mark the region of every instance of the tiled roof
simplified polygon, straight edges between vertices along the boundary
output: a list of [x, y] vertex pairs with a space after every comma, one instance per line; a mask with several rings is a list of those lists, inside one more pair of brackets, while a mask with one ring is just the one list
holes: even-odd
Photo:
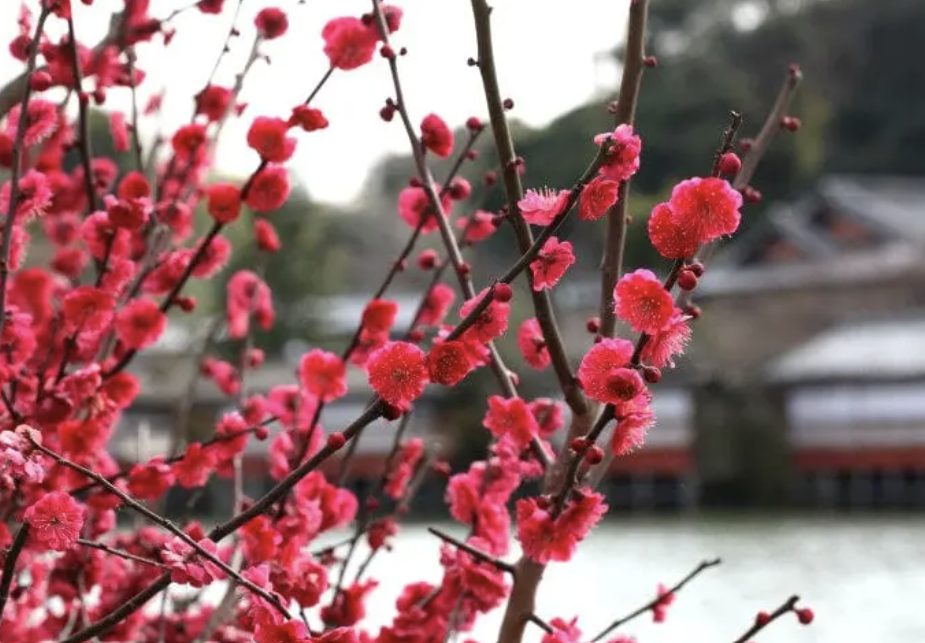
[[785, 383], [846, 380], [850, 381], [903, 380], [925, 377], [925, 313], [920, 312], [914, 316], [904, 316], [881, 320], [857, 321], [841, 324], [819, 334], [804, 344], [784, 354], [769, 364], [766, 371], [769, 381]]

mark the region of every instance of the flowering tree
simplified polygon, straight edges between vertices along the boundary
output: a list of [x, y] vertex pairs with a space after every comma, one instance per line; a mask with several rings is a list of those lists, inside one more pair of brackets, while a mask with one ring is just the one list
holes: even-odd
[[[145, 0], [127, 0], [105, 39], [93, 48], [78, 41], [70, 0], [41, 0], [23, 7], [10, 54], [26, 71], [0, 92], [0, 164], [10, 172], [0, 191], [0, 402], [0, 545], [4, 546], [0, 584], [0, 640], [76, 642], [89, 640], [185, 642], [201, 641], [433, 643], [470, 629], [481, 614], [503, 607], [500, 643], [518, 643], [532, 624], [548, 643], [627, 640], [616, 628], [644, 613], [662, 621], [678, 590], [717, 561], [704, 561], [673, 587], [660, 587], [652, 600], [590, 638], [566, 615], [535, 613], [534, 600], [546, 565], [567, 560], [608, 509], [595, 484], [612, 459], [642, 446], [654, 420], [649, 389], [684, 350], [699, 310], [689, 303], [713, 243], [736, 232], [743, 203], [758, 196], [748, 184], [763, 153], [778, 131], [799, 126], [786, 110], [801, 75], [792, 67], [767, 122], [739, 160], [735, 140], [742, 121], [736, 112], [712, 157], [712, 172], [680, 182], [648, 220], [649, 239], [670, 264], [664, 280], [648, 269], [620, 275], [630, 181], [640, 164], [643, 142], [632, 127], [642, 71], [657, 64], [643, 53], [647, 0], [630, 1], [626, 62], [613, 129], [585, 143], [590, 165], [569, 189], [523, 189], [524, 162], [516, 154], [494, 65], [489, 8], [484, 0], [471, 0], [475, 32], [489, 124], [472, 117], [463, 143], [436, 113], [414, 121], [400, 79], [402, 9], [372, 0], [370, 14], [333, 19], [319, 30], [330, 66], [304, 102], [279, 115], [249, 115], [237, 100], [250, 68], [268, 42], [287, 35], [289, 15], [278, 7], [261, 10], [251, 56], [232, 88], [208, 82], [196, 96], [189, 123], [164, 136], [167, 145], [142, 152], [138, 120], [159, 110], [157, 102], [140, 111], [135, 91], [146, 77], [136, 64], [135, 47], [167, 46], [183, 12], [220, 13], [225, 0], [205, 0], [158, 19]], [[379, 113], [385, 121], [400, 121], [412, 150], [417, 173], [398, 197], [397, 214], [410, 228], [407, 244], [366, 307], [353, 339], [340, 355], [314, 348], [304, 355], [291, 383], [281, 383], [264, 395], [247, 394], [245, 374], [264, 360], [251, 338], [274, 324], [272, 286], [256, 271], [241, 270], [227, 278], [227, 332], [244, 346], [238, 365], [207, 357], [202, 370], [238, 408], [220, 418], [209, 441], [175, 445], [172, 452], [122, 470], [105, 449], [120, 416], [139, 394], [139, 382], [126, 368], [165, 331], [169, 316], [192, 312], [197, 302], [183, 292], [190, 280], [215, 278], [233, 250], [222, 233], [232, 225], [249, 225], [262, 253], [281, 249], [272, 218], [291, 190], [285, 165], [300, 140], [328, 125], [328, 116], [311, 105], [330, 77], [377, 63], [391, 78], [393, 94]], [[444, 543], [439, 583], [408, 579], [391, 624], [374, 633], [363, 629], [366, 601], [377, 581], [363, 576], [372, 558], [387, 548], [421, 478], [435, 469], [449, 476], [446, 499], [450, 515], [469, 531], [462, 539], [431, 529]], [[428, 465], [423, 441], [401, 437], [415, 402], [429, 386], [452, 387], [485, 366], [495, 374], [499, 392], [485, 400], [484, 426], [494, 439], [485, 458], [461, 472]], [[589, 345], [576, 369], [564, 348], [549, 295], [575, 260], [571, 244], [556, 235], [574, 209], [581, 221], [607, 220], [599, 315], [589, 321]], [[379, 485], [364, 499], [326, 479], [318, 467], [341, 450], [350, 451], [368, 425], [380, 419], [402, 423]], [[516, 331], [517, 344], [532, 369], [552, 371], [570, 414], [550, 399], [525, 400], [517, 394], [518, 380], [493, 342], [507, 332], [513, 284], [519, 278], [528, 284], [534, 312]], [[235, 481], [234, 515], [208, 530], [196, 522], [177, 525], [157, 511], [157, 502], [174, 484], [190, 490], [204, 486], [213, 473]], [[464, 208], [471, 189], [461, 174], [476, 140], [490, 129], [508, 205], [496, 214]], [[397, 306], [385, 296], [422, 236], [437, 233], [444, 249], [421, 251], [416, 266], [434, 274], [404, 338], [393, 337]], [[247, 118], [255, 168], [242, 184], [208, 182], [216, 138], [229, 118]], [[132, 152], [135, 168], [121, 177], [113, 160], [94, 155], [88, 133], [89, 102], [104, 103], [108, 92], [130, 92], [132, 112], [109, 114], [116, 149]], [[507, 273], [481, 288], [474, 283], [463, 251], [491, 236], [500, 225], [511, 225], [517, 241]], [[261, 498], [247, 499], [241, 490], [241, 456], [249, 440], [266, 440], [270, 424], [282, 427], [271, 443], [269, 469], [277, 483]], [[347, 394], [346, 369], [363, 369], [376, 396], [348, 427], [321, 427], [321, 410]], [[738, 641], [745, 641], [778, 617], [792, 612], [805, 624], [814, 616], [792, 597], [771, 613], [759, 613]], [[215, 582], [228, 588], [219, 603], [170, 593], [177, 584], [201, 589]], [[31, 235], [43, 235], [54, 251], [47, 265], [25, 265]], [[311, 545], [325, 531], [352, 526], [351, 538], [319, 550]], [[451, 174], [438, 185], [427, 166], [429, 157], [454, 157]], [[149, 526], [116, 531], [116, 511], [137, 513]], [[540, 481], [540, 495], [511, 500], [527, 480]], [[367, 558], [350, 581], [348, 563], [364, 549]], [[199, 212], [210, 224], [200, 239], [192, 231]], [[512, 530], [524, 554], [508, 563]], [[45, 33], [53, 22], [66, 27], [57, 42]], [[625, 322], [635, 338], [616, 337], [617, 319]], [[80, 161], [69, 173], [62, 161], [69, 153]], [[556, 453], [549, 441], [558, 433], [564, 446]], [[232, 27], [219, 61], [238, 32]]]

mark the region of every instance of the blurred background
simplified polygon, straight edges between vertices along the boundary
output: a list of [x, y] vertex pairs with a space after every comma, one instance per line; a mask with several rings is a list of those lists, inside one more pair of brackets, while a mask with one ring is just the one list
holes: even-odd
[[[925, 564], [916, 547], [925, 526], [925, 165], [925, 70], [920, 55], [925, 37], [925, 2], [913, 0], [653, 0], [650, 11], [648, 52], [659, 61], [644, 77], [636, 126], [644, 141], [641, 170], [632, 183], [626, 268], [668, 269], [647, 243], [644, 226], [652, 205], [666, 199], [677, 180], [707, 173], [730, 108], [744, 113], [744, 136], [757, 134], [791, 63], [800, 63], [805, 79], [791, 110], [803, 125], [778, 137], [752, 181], [764, 200], [745, 206], [742, 231], [716, 254], [694, 295], [704, 314], [695, 324], [693, 348], [654, 390], [658, 421], [642, 450], [614, 461], [601, 486], [615, 512], [579, 557], [583, 589], [552, 593], [565, 614], [607, 611], [610, 591], [617, 605], [682, 576], [702, 558], [722, 554], [728, 563], [679, 601], [694, 640], [743, 629], [751, 615], [801, 591], [820, 617], [814, 629], [772, 628], [766, 641], [925, 640], [925, 624], [908, 601], [925, 586]], [[396, 215], [395, 200], [414, 170], [399, 127], [377, 117], [390, 88], [379, 64], [333, 80], [317, 101], [333, 125], [302, 139], [292, 167], [300, 187], [273, 217], [285, 245], [265, 266], [279, 319], [275, 329], [256, 338], [269, 357], [266, 366], [248, 377], [254, 394], [291, 381], [299, 356], [312, 345], [340, 351], [352, 335], [365, 303], [411, 231]], [[626, 1], [573, 0], [567, 11], [553, 1], [497, 0], [495, 30], [502, 88], [515, 100], [516, 149], [526, 160], [526, 186], [569, 187], [590, 160], [592, 136], [613, 126], [606, 108], [619, 82]], [[183, 400], [192, 400], [191, 440], [209, 437], [215, 416], [232, 406], [207, 380], [196, 383], [197, 354], [224, 309], [224, 282], [220, 279], [190, 288], [201, 302], [192, 324], [173, 324], [161, 342], [136, 362], [143, 395], [126, 416], [113, 448], [126, 463], [165, 451]], [[413, 113], [436, 112], [461, 129], [467, 116], [485, 116], [476, 73], [464, 64], [475, 51], [468, 2], [407, 0], [399, 41], [410, 48], [403, 75]], [[267, 47], [273, 64], [259, 68], [242, 99], [249, 104], [242, 118], [229, 124], [218, 156], [217, 175], [241, 178], [256, 164], [242, 136], [253, 115], [285, 116], [324, 72], [319, 31], [330, 16], [368, 11], [367, 2], [280, 3], [291, 10], [291, 35]], [[230, 22], [181, 16], [171, 49], [139, 49], [139, 67], [149, 72], [149, 94], [169, 87], [160, 122], [142, 126], [145, 141], [185, 121]], [[483, 453], [489, 436], [481, 427], [485, 397], [495, 391], [490, 373], [475, 373], [454, 390], [432, 390], [419, 404], [408, 433], [425, 438], [428, 462], [443, 458], [458, 472]], [[604, 224], [571, 221], [561, 234], [574, 244], [578, 260], [553, 295], [574, 364], [593, 342], [584, 324], [596, 311]], [[384, 424], [365, 431], [348, 482], [359, 491], [378, 479], [397, 427]], [[485, 283], [510, 265], [514, 241], [504, 228], [472, 252], [476, 283]], [[478, 158], [463, 171], [475, 189], [462, 208], [497, 211], [504, 198], [480, 179], [495, 163], [486, 136]], [[369, 395], [363, 372], [351, 370], [351, 395], [325, 410], [321, 424], [335, 430], [358, 415]], [[430, 276], [411, 266], [386, 295], [402, 307], [396, 331], [403, 331]], [[557, 398], [553, 377], [530, 370], [510, 338], [499, 343], [521, 378], [523, 396]], [[444, 516], [443, 478], [427, 476], [412, 507], [412, 516], [433, 521]], [[127, 97], [114, 95], [92, 119], [94, 149], [131, 166], [113, 150], [104, 109], [125, 109]], [[271, 484], [266, 470], [267, 442], [251, 442], [247, 459], [248, 487], [255, 496]], [[229, 232], [239, 247], [226, 274], [255, 263], [251, 235], [244, 227]], [[221, 480], [195, 504], [202, 514], [225, 514], [228, 495]], [[249, 20], [222, 71], [228, 85], [247, 52]], [[413, 528], [397, 547], [393, 568], [407, 552], [438, 545]], [[522, 283], [513, 302], [512, 329], [531, 312]], [[15, 5], [0, 6], [0, 35], [13, 37]], [[641, 641], [678, 640], [675, 633], [643, 626]], [[213, 348], [234, 357], [240, 345], [223, 341], [220, 326]], [[106, 25], [88, 22], [86, 41], [105, 33]], [[269, 3], [245, 3], [244, 17]], [[433, 167], [438, 180], [449, 168], [439, 163]], [[19, 71], [3, 68], [3, 82]]]

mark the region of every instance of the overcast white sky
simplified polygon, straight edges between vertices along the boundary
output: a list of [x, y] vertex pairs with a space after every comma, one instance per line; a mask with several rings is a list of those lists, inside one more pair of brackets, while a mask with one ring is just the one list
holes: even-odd
[[[623, 37], [628, 0], [494, 0], [493, 21], [498, 69], [503, 93], [516, 101], [515, 117], [539, 127], [616, 83], [618, 70], [601, 56]], [[248, 80], [241, 99], [250, 105], [244, 116], [227, 126], [219, 147], [218, 170], [247, 174], [257, 161], [243, 141], [247, 126], [254, 115], [287, 116], [292, 106], [302, 101], [327, 68], [320, 31], [328, 19], [342, 15], [359, 15], [370, 9], [367, 0], [310, 0], [301, 6], [294, 0], [245, 0], [240, 21], [242, 36], [236, 40], [217, 77], [217, 83], [232, 86], [234, 74], [242, 67], [253, 36], [253, 17], [262, 6], [279, 6], [290, 13], [290, 31], [285, 37], [264, 45], [272, 65], [258, 65]], [[387, 68], [378, 55], [372, 64], [352, 72], [336, 72], [314, 103], [332, 121], [329, 130], [301, 135], [297, 152], [290, 166], [314, 198], [344, 204], [357, 196], [375, 163], [388, 153], [405, 151], [408, 145], [398, 121], [386, 125], [377, 113], [391, 89]], [[456, 127], [470, 115], [485, 116], [478, 72], [465, 64], [476, 52], [469, 0], [394, 0], [405, 12], [401, 30], [393, 37], [395, 47], [406, 46], [410, 54], [401, 60], [402, 78], [413, 120], [435, 111]], [[140, 94], [144, 98], [168, 86], [162, 125], [168, 132], [190, 118], [191, 97], [204, 85], [228, 28], [236, 0], [227, 0], [225, 14], [217, 17], [190, 11], [176, 21], [177, 36], [168, 49], [158, 44], [139, 47], [139, 66], [149, 74]], [[122, 5], [121, 0], [96, 0], [91, 8], [73, 1], [79, 40], [94, 44], [108, 28], [108, 15]], [[19, 1], [0, 0], [0, 40], [4, 48], [15, 34]], [[153, 16], [163, 17], [192, 0], [152, 0]], [[0, 83], [21, 71], [5, 53], [0, 64]], [[106, 107], [128, 109], [128, 90], [114, 91]], [[153, 135], [158, 125], [150, 121], [141, 127], [144, 139]], [[54, 19], [49, 31], [60, 34], [64, 24]], [[28, 6], [37, 7], [39, 0], [27, 0]]]

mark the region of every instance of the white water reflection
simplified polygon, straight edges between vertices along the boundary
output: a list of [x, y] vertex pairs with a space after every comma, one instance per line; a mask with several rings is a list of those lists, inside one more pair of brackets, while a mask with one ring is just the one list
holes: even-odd
[[[674, 584], [703, 559], [720, 555], [724, 564], [701, 575], [678, 596], [664, 624], [653, 624], [649, 615], [641, 617], [621, 630], [643, 643], [729, 643], [743, 632], [759, 609], [771, 610], [794, 593], [816, 612], [816, 621], [810, 628], [799, 625], [795, 618], [784, 618], [756, 638], [762, 643], [865, 643], [869, 642], [913, 643], [925, 641], [925, 612], [920, 605], [925, 593], [925, 519], [919, 517], [769, 517], [751, 520], [615, 518], [595, 531], [570, 564], [552, 564], [541, 587], [538, 610], [543, 618], [579, 616], [579, 625], [591, 636], [609, 621], [628, 612], [653, 597], [657, 583]], [[394, 600], [406, 582], [439, 580], [438, 542], [420, 526], [405, 526], [392, 553], [377, 558], [370, 572], [381, 584], [370, 597], [366, 625], [374, 632], [394, 615]], [[482, 619], [470, 636], [483, 643], [494, 642], [501, 613], [494, 613]], [[462, 528], [445, 526], [453, 534], [464, 536]], [[530, 640], [537, 641], [540, 635], [531, 627]]]

